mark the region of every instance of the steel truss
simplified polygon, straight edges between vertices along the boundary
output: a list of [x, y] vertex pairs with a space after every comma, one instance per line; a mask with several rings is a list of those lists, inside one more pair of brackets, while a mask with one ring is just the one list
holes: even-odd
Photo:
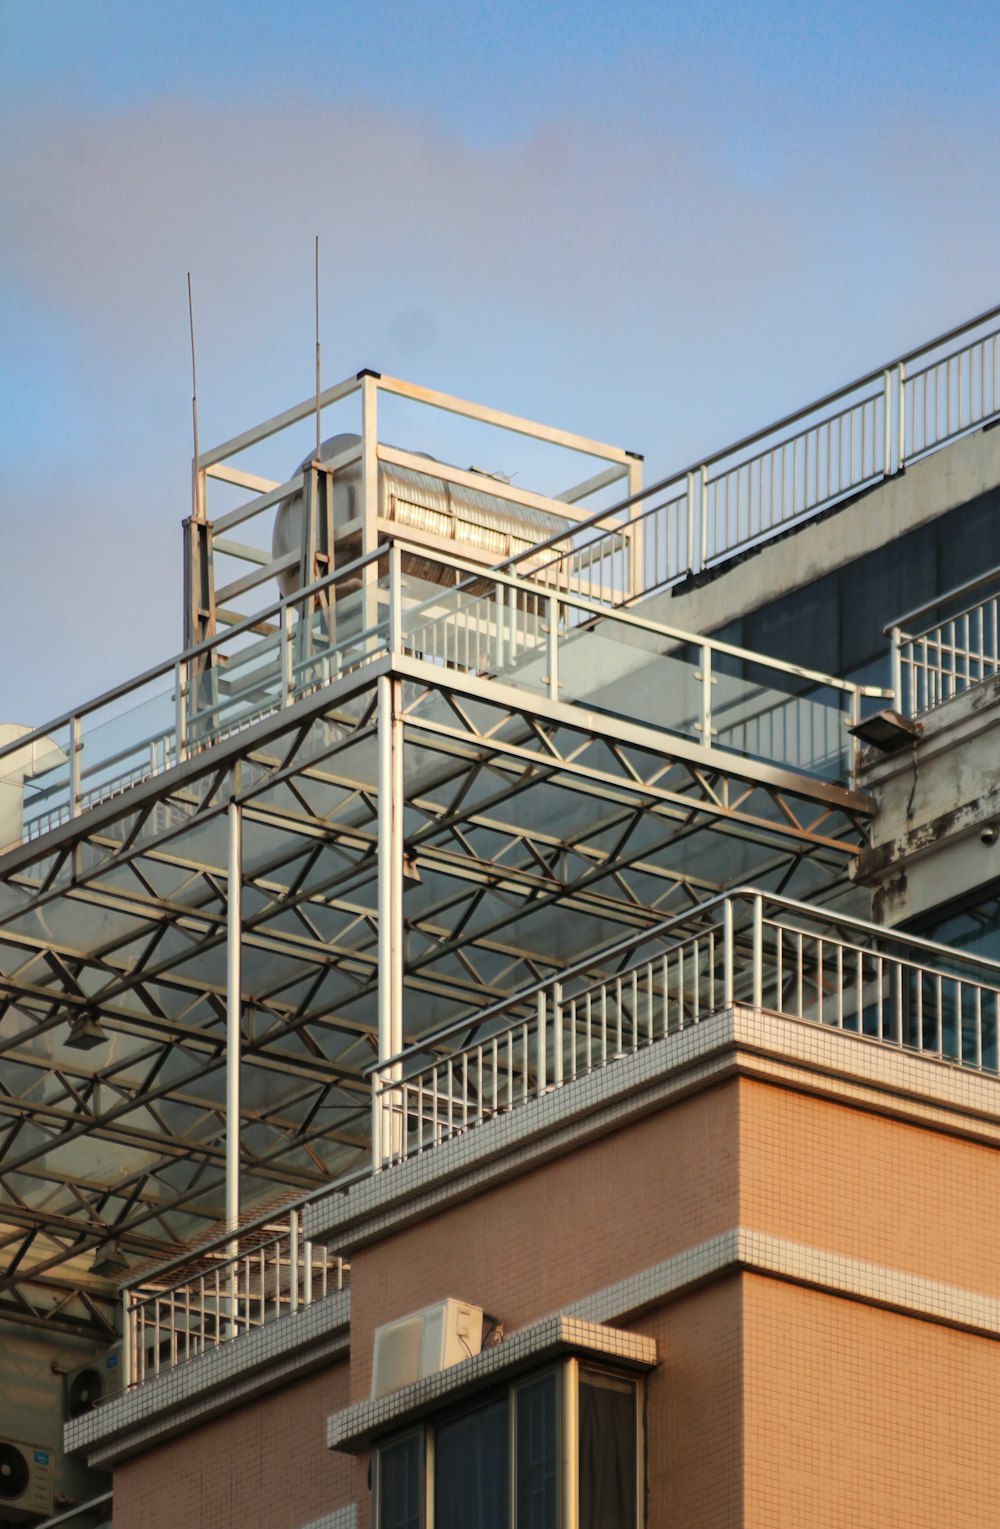
[[[227, 1006], [230, 834], [234, 803], [239, 824], [239, 1020], [238, 1173], [242, 1214], [277, 1196], [315, 1188], [357, 1165], [369, 1151], [370, 1107], [364, 1067], [446, 1022], [465, 1016], [731, 885], [747, 883], [805, 898], [841, 882], [867, 834], [868, 802], [854, 792], [402, 653], [383, 658], [101, 804], [3, 859], [0, 883], [0, 1247], [10, 1260], [0, 1284], [0, 1315], [107, 1332], [109, 1287], [89, 1266], [109, 1238], [127, 1261], [167, 1255], [213, 1226], [223, 1214], [227, 1153]], [[103, 1037], [91, 1051], [72, 1045], [83, 1022]]]

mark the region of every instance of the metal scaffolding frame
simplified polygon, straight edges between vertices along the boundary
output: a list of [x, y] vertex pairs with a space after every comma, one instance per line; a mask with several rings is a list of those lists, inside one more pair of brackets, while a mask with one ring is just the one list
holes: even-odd
[[[379, 521], [379, 544], [265, 609], [212, 632], [218, 590], [188, 545], [193, 645], [177, 658], [29, 736], [0, 743], [0, 786], [16, 793], [21, 816], [0, 864], [0, 1316], [107, 1338], [115, 1326], [113, 1273], [177, 1250], [368, 1163], [371, 1146], [370, 1064], [590, 957], [737, 884], [808, 899], [841, 887], [866, 836], [871, 804], [852, 787], [808, 771], [856, 714], [863, 689], [601, 606], [588, 582], [504, 573]], [[276, 505], [281, 494], [230, 468], [229, 481]], [[630, 455], [601, 447], [618, 475], [636, 479]], [[851, 771], [839, 742], [830, 771]], [[273, 434], [274, 422], [229, 447]], [[200, 458], [202, 477], [225, 452]]]

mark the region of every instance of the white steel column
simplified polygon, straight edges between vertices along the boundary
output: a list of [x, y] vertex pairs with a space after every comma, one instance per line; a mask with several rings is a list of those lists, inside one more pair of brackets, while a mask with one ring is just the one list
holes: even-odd
[[241, 808], [236, 801], [231, 801], [228, 810], [227, 950], [226, 1141], [226, 1228], [235, 1229], [239, 1223], [240, 1119], [242, 880]]
[[[378, 1058], [380, 1063], [399, 1053], [403, 1043], [403, 743], [399, 699], [399, 681], [383, 675], [378, 679], [378, 764], [377, 787], [378, 809], [378, 950], [379, 972], [378, 1011]], [[385, 1096], [386, 1108], [379, 1112], [381, 1119], [377, 1121], [376, 1166], [380, 1166], [378, 1147], [382, 1156], [399, 1151], [401, 1117], [398, 1110], [401, 1103], [391, 1092]], [[383, 1088], [395, 1074], [385, 1069], [378, 1074]]]

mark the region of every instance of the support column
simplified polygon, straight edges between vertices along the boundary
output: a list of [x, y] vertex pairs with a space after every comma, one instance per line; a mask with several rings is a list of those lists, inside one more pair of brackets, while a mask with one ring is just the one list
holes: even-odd
[[[378, 1019], [378, 1058], [381, 1063], [398, 1053], [403, 1047], [403, 744], [399, 681], [383, 675], [378, 679], [378, 764], [377, 787], [378, 811], [378, 948], [379, 970]], [[401, 1100], [393, 1092], [384, 1096], [384, 1107], [375, 1113], [375, 1167], [381, 1166], [381, 1159], [399, 1152], [402, 1140]], [[398, 1075], [398, 1068], [381, 1069], [377, 1076], [383, 1088]]]
[[242, 826], [240, 806], [234, 799], [228, 809], [227, 950], [226, 1131], [226, 1218], [228, 1230], [238, 1227], [240, 1208], [240, 1071], [241, 1049], [241, 948], [242, 926]]

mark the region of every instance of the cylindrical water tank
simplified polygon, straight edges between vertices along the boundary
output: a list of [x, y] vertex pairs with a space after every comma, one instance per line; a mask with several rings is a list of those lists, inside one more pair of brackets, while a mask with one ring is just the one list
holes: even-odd
[[[568, 527], [564, 518], [472, 487], [451, 483], [433, 473], [434, 458], [421, 454], [429, 464], [427, 472], [380, 461], [378, 469], [378, 517], [423, 533], [454, 544], [456, 553], [474, 554], [477, 561], [493, 565], [525, 551]], [[333, 506], [334, 536], [339, 544], [338, 561], [342, 564], [361, 553], [360, 460], [334, 474]], [[300, 492], [281, 502], [273, 531], [272, 554], [277, 559], [302, 548], [304, 495]], [[441, 565], [412, 552], [404, 555], [404, 569], [418, 577], [440, 581], [449, 577]], [[359, 435], [339, 433], [320, 444], [320, 461], [326, 461], [360, 443]], [[294, 567], [283, 570], [278, 580], [282, 595], [289, 596], [300, 586], [300, 571]], [[546, 549], [537, 559], [524, 558], [519, 567], [527, 573], [536, 562], [548, 562], [570, 545], [568, 540]], [[301, 472], [314, 458], [312, 452], [295, 471]], [[484, 485], [492, 480], [484, 473]]]

